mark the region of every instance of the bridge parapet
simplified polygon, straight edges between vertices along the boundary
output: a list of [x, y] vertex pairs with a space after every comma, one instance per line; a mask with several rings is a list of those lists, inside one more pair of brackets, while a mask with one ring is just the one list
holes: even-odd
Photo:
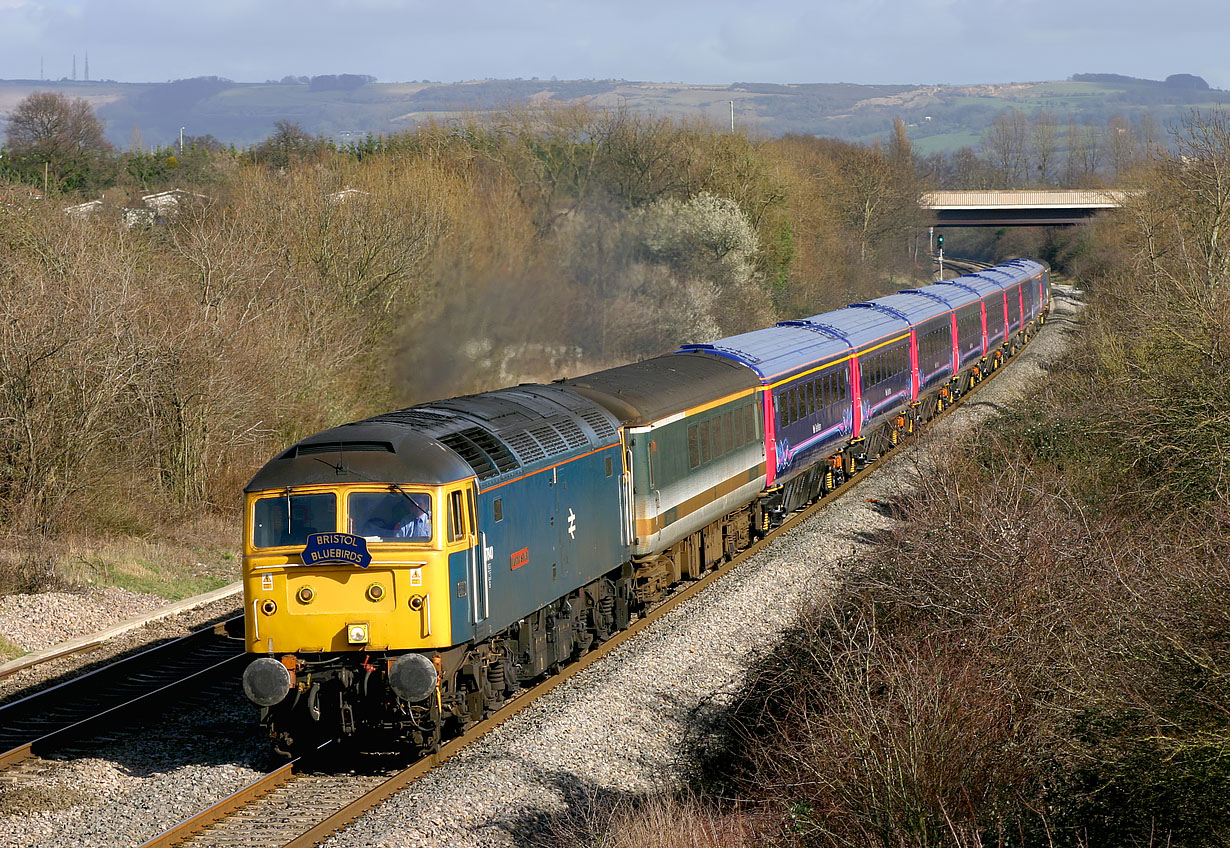
[[1098, 211], [1120, 207], [1131, 198], [1142, 194], [1141, 190], [1060, 189], [1055, 190], [985, 191], [937, 191], [924, 194], [920, 205], [932, 213], [932, 226], [1048, 226], [1080, 223]]

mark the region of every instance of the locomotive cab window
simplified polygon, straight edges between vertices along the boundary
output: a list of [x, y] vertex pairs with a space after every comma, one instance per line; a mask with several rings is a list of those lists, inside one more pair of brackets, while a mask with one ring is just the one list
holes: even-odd
[[356, 492], [349, 495], [347, 502], [349, 532], [375, 542], [429, 542], [432, 535], [431, 496], [426, 493], [406, 491], [398, 487], [390, 491], [378, 492]]
[[495, 498], [493, 502], [493, 520], [498, 523], [503, 520], [503, 511], [502, 498]]
[[309, 534], [324, 532], [335, 532], [337, 528], [337, 499], [332, 493], [305, 495], [282, 495], [258, 499], [254, 505], [253, 528], [253, 545], [258, 548], [268, 548], [295, 545], [304, 545]]
[[465, 534], [465, 525], [461, 491], [454, 491], [449, 493], [448, 528], [448, 538], [451, 543], [461, 540]]

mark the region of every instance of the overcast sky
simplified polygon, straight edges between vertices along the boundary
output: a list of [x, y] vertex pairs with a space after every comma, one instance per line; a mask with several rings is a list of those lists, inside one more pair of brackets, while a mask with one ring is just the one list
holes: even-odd
[[370, 74], [382, 81], [555, 77], [727, 84], [733, 82], [974, 83], [1063, 79], [1076, 72], [1111, 72], [1159, 79], [1173, 73], [1197, 73], [1217, 88], [1230, 88], [1230, 1], [1218, 0], [824, 0], [813, 2], [725, 0], [305, 0], [294, 2], [229, 0], [0, 0], [0, 79], [39, 79], [42, 59], [46, 79], [71, 78], [74, 53], [80, 80], [88, 50], [91, 80], [162, 81], [212, 74], [247, 83], [293, 75]]

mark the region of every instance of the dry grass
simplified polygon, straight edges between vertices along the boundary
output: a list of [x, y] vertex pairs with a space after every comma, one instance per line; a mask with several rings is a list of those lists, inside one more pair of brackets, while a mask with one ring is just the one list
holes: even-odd
[[117, 586], [134, 592], [155, 594], [173, 601], [215, 589], [239, 579], [240, 564], [238, 520], [207, 512], [196, 518], [145, 537], [114, 533], [94, 535], [70, 534], [55, 539], [43, 536], [9, 534], [0, 540], [0, 589], [8, 593], [25, 593], [82, 585]]
[[[714, 792], [732, 797], [774, 797], [802, 845], [1147, 844], [1152, 835], [1178, 845], [1225, 838], [1230, 794], [1230, 654], [1223, 635], [1230, 630], [1230, 554], [1222, 527], [1210, 533], [1181, 532], [1091, 516], [1062, 478], [1025, 462], [1014, 449], [985, 444], [955, 446], [939, 463], [948, 473], [921, 476], [903, 522], [872, 557], [856, 565], [838, 597], [810, 600], [784, 643], [751, 675], [726, 727], [727, 744], [700, 766]], [[733, 777], [719, 777], [734, 761]]]
[[766, 823], [760, 816], [739, 810], [722, 811], [687, 793], [677, 796], [663, 794], [614, 802], [591, 800], [574, 806], [566, 813], [552, 820], [547, 843], [554, 846], [584, 846], [588, 848], [751, 848], [765, 844], [763, 832]]
[[22, 656], [27, 653], [24, 649], [12, 642], [4, 636], [0, 635], [0, 662], [10, 660]]

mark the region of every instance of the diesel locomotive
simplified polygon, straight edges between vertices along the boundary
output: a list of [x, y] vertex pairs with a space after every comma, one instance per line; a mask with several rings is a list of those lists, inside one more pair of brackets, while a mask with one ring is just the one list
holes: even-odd
[[1045, 319], [1051, 298], [1047, 267], [1020, 258], [957, 278], [584, 376], [431, 402], [333, 428], [303, 439], [268, 462], [245, 487], [244, 574], [247, 651], [254, 656], [242, 679], [245, 692], [259, 707], [276, 748], [287, 753], [323, 738], [347, 737], [429, 751], [497, 709], [520, 690], [618, 631], [675, 582], [701, 575], [808, 502], [821, 497], [944, 408], [1015, 353]]

